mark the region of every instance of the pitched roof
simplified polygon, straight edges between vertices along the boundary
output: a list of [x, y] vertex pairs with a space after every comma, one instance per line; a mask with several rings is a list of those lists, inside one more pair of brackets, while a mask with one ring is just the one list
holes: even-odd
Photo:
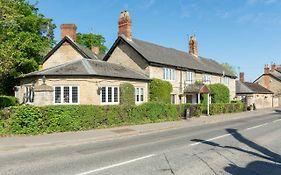
[[187, 69], [209, 73], [212, 73], [222, 75], [226, 75], [232, 77], [236, 77], [217, 62], [215, 60], [202, 57], [197, 58], [190, 54], [186, 52], [180, 51], [172, 48], [168, 48], [151, 43], [133, 38], [132, 40], [127, 39], [124, 35], [120, 35], [112, 47], [109, 51], [104, 58], [104, 60], [107, 60], [117, 45], [120, 41], [124, 41], [126, 43], [139, 53], [147, 62], [156, 64], [172, 66], [180, 68]]
[[90, 59], [102, 59], [99, 55], [95, 55], [92, 51], [84, 46], [73, 41], [70, 37], [66, 36], [57, 44], [56, 45], [56, 46], [48, 52], [48, 54], [44, 57], [42, 61], [43, 63], [57, 50], [62, 44], [66, 42], [70, 44], [73, 48], [85, 58]]
[[[280, 82], [281, 82], [281, 72], [277, 70], [276, 71], [270, 72], [268, 75], [273, 78]], [[256, 81], [258, 80], [265, 75], [266, 75], [268, 74], [263, 74], [257, 78], [254, 82], [258, 82]]]
[[148, 80], [150, 79], [146, 76], [140, 73], [138, 73], [134, 71], [129, 68], [117, 64], [106, 62], [100, 60], [82, 59], [81, 59], [56, 66], [39, 71], [34, 72], [24, 75], [24, 77], [39, 76], [97, 76], [106, 77], [121, 78], [139, 80]]
[[271, 92], [271, 91], [256, 83], [254, 83], [246, 82], [236, 81], [236, 94], [273, 94], [273, 92]]

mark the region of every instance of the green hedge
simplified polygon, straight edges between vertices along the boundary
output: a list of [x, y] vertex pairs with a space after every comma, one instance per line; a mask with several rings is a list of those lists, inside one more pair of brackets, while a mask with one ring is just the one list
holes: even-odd
[[211, 96], [212, 100], [211, 98], [212, 103], [229, 103], [230, 99], [230, 95], [229, 88], [226, 86], [222, 84], [218, 83], [219, 84], [212, 84], [208, 85], [208, 87], [210, 90], [212, 94]]
[[220, 114], [227, 113], [232, 113], [246, 111], [246, 106], [245, 104], [241, 102], [236, 102], [238, 103], [216, 103], [210, 104], [210, 115]]
[[6, 108], [0, 112], [0, 134], [36, 134], [58, 132], [85, 130], [126, 125], [149, 123], [165, 121], [172, 121], [179, 120], [180, 116], [175, 105], [159, 103], [145, 103], [138, 106], [104, 106], [82, 105], [61, 105], [55, 106], [37, 107], [28, 105], [24, 105]]
[[165, 103], [170, 104], [171, 102], [171, 98], [172, 86], [170, 82], [154, 78], [154, 79], [151, 80], [149, 84], [149, 93], [150, 101], [155, 102]]
[[15, 97], [11, 96], [0, 96], [0, 109], [2, 109], [6, 107], [13, 106], [15, 106], [17, 103], [17, 99]]
[[124, 83], [120, 85], [120, 104], [123, 105], [134, 105], [135, 103], [135, 89], [133, 85], [129, 83]]

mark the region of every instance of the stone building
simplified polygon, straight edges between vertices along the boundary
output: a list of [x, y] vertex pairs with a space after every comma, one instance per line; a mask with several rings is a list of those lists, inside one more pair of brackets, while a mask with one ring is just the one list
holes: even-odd
[[272, 64], [269, 68], [269, 65], [265, 65], [264, 69], [264, 73], [253, 82], [257, 83], [273, 92], [274, 94], [274, 99], [275, 103], [278, 103], [278, 106], [281, 106], [281, 65]]
[[112, 63], [117, 63], [124, 66], [133, 68], [136, 71], [147, 76], [151, 79], [156, 78], [162, 79], [168, 81], [172, 84], [173, 88], [171, 96], [171, 101], [177, 104], [189, 102], [196, 103], [198, 102], [198, 94], [187, 94], [185, 90], [187, 86], [193, 84], [197, 81], [207, 84], [221, 83], [226, 85], [230, 91], [231, 101], [235, 96], [235, 80], [236, 76], [224, 69], [219, 63], [212, 59], [205, 58], [198, 55], [198, 43], [195, 36], [191, 36], [187, 46], [188, 50], [185, 52], [174, 49], [161, 46], [134, 38], [132, 32], [131, 25], [132, 27], [132, 21], [127, 10], [121, 13], [119, 18], [118, 37], [113, 45], [105, 56], [103, 60]]
[[236, 95], [238, 99], [243, 101], [249, 106], [255, 107], [257, 109], [268, 108], [275, 107], [278, 105], [275, 100], [274, 102], [273, 92], [256, 83], [246, 82], [244, 80], [244, 74], [242, 71], [240, 74], [240, 80], [238, 81], [236, 81]]
[[223, 83], [230, 89], [231, 100], [235, 97], [235, 80], [236, 76], [227, 71], [218, 63], [215, 60], [202, 57], [198, 55], [197, 41], [195, 36], [191, 36], [188, 45], [189, 50], [185, 52], [174, 49], [161, 46], [133, 38], [131, 26], [132, 22], [128, 12], [124, 10], [120, 15], [118, 23], [118, 36], [115, 42], [105, 56], [101, 55], [98, 48], [88, 49], [76, 42], [76, 31], [77, 27], [73, 24], [65, 24], [61, 25], [61, 40], [43, 59], [41, 69], [42, 70], [30, 73], [21, 78], [20, 85], [16, 87], [16, 96], [21, 103], [31, 103], [35, 105], [70, 104], [85, 104], [104, 105], [119, 104], [119, 86], [123, 83], [130, 83], [134, 85], [135, 89], [135, 100], [137, 104], [148, 101], [148, 82], [153, 78], [158, 78], [168, 81], [172, 84], [173, 88], [171, 95], [171, 102], [176, 104], [183, 103], [200, 103], [200, 93], [206, 93], [204, 86], [200, 86], [198, 92], [188, 92], [189, 86], [193, 86], [196, 81], [206, 84]]

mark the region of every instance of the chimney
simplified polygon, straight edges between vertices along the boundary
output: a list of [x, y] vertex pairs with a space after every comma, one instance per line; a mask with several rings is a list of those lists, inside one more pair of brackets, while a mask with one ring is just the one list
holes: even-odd
[[132, 23], [131, 19], [129, 15], [129, 13], [126, 9], [125, 11], [122, 11], [119, 18], [118, 25], [118, 36], [122, 35], [122, 34], [130, 40], [132, 40], [132, 34], [131, 27]]
[[276, 70], [277, 68], [276, 64], [274, 62], [271, 66], [271, 70], [270, 71], [272, 72]]
[[61, 39], [63, 39], [66, 35], [70, 37], [73, 41], [76, 41], [76, 30], [77, 28], [75, 24], [63, 24], [60, 26], [61, 30]]
[[268, 65], [265, 65], [264, 70], [264, 75], [263, 86], [268, 89], [269, 89], [270, 85], [270, 76], [269, 78], [270, 69]]
[[240, 81], [243, 82], [244, 82], [244, 72], [240, 72], [239, 77]]
[[100, 48], [98, 46], [94, 46], [91, 48], [92, 52], [96, 55], [99, 55], [100, 51]]
[[195, 35], [191, 36], [190, 35], [189, 46], [189, 54], [191, 54], [196, 57], [198, 57], [198, 53], [197, 42]]

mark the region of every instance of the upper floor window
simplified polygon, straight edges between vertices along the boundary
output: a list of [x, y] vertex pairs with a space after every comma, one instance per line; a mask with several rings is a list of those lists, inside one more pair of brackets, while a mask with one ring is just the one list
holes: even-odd
[[202, 80], [204, 84], [210, 84], [210, 75], [208, 74], [203, 74]]
[[119, 88], [117, 87], [105, 86], [101, 88], [101, 103], [106, 104], [118, 104], [119, 102]]
[[193, 82], [193, 73], [191, 72], [186, 72], [186, 81], [188, 84], [192, 84]]
[[54, 89], [54, 103], [57, 104], [78, 104], [79, 100], [79, 90], [78, 86], [55, 86]]
[[144, 100], [144, 88], [135, 88], [135, 102], [138, 103], [142, 103]]
[[229, 77], [224, 77], [224, 83], [225, 85], [229, 85]]
[[163, 68], [163, 79], [166, 80], [175, 80], [176, 78], [175, 72], [176, 73], [175, 69], [167, 68]]

